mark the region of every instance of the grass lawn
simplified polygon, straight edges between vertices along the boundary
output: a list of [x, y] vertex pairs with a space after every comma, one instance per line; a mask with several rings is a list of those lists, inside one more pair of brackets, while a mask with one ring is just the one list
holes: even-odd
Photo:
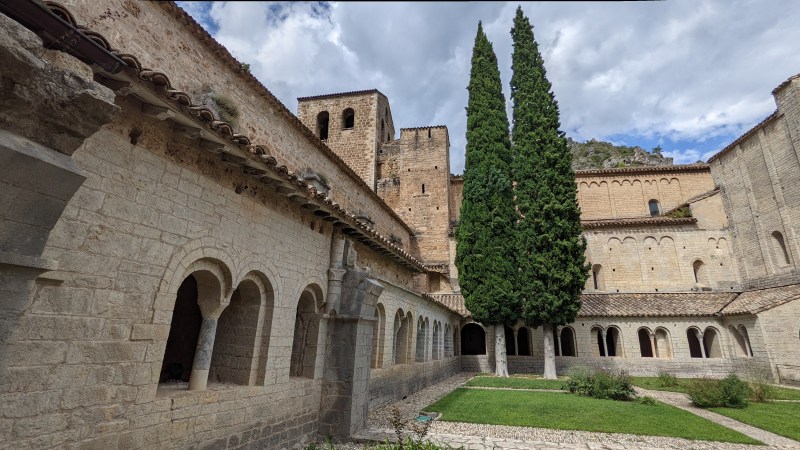
[[710, 408], [710, 410], [734, 419], [788, 438], [800, 441], [800, 403], [751, 403], [747, 407], [742, 409], [728, 408]]
[[690, 439], [755, 444], [759, 442], [739, 433], [674, 407], [661, 403], [654, 405], [644, 405], [640, 403], [593, 399], [565, 393], [464, 389], [457, 389], [424, 410], [442, 412], [441, 420], [447, 421], [535, 427], [678, 437]]
[[515, 376], [506, 378], [502, 377], [486, 376], [476, 376], [466, 383], [467, 386], [492, 387], [519, 389], [545, 389], [560, 390], [566, 379], [549, 380], [540, 378]]
[[[686, 393], [686, 383], [693, 379], [684, 378], [678, 379], [678, 386], [668, 387], [662, 387], [657, 377], [637, 377], [632, 377], [632, 384], [645, 389], [662, 391], [666, 391]], [[800, 400], [800, 390], [774, 386], [774, 394], [776, 400]]]

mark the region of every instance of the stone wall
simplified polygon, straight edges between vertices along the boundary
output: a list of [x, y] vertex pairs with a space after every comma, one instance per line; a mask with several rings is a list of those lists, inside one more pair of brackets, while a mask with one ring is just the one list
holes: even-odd
[[378, 179], [377, 192], [414, 231], [421, 259], [426, 263], [449, 264], [449, 253], [448, 232], [452, 206], [449, 179], [449, 139], [447, 128], [442, 126], [401, 129], [400, 140], [381, 145], [378, 161]]
[[718, 290], [736, 291], [740, 286], [736, 261], [732, 253], [730, 232], [724, 229], [703, 230], [693, 225], [680, 226], [634, 227], [627, 228], [618, 227], [605, 230], [585, 230], [584, 235], [587, 241], [586, 259], [593, 267], [586, 283], [585, 292], [673, 292], [707, 288]]
[[800, 325], [800, 302], [794, 301], [763, 312], [759, 313], [756, 324], [765, 343], [762, 351], [766, 352], [773, 363], [773, 369], [778, 380], [783, 383], [800, 384]]
[[733, 232], [736, 237], [734, 252], [741, 263], [743, 280], [748, 287], [759, 288], [796, 282], [800, 274], [797, 268], [797, 259], [800, 255], [800, 193], [798, 151], [800, 144], [800, 80], [794, 77], [773, 92], [779, 110], [710, 160], [714, 181], [724, 191], [725, 207]]
[[[306, 134], [300, 121], [251, 76], [240, 69], [234, 69], [225, 55], [215, 50], [211, 38], [190, 19], [172, 15], [168, 4], [114, 0], [69, 0], [62, 3], [71, 10], [79, 24], [91, 24], [90, 28], [106, 36], [113, 47], [136, 56], [142, 65], [167, 74], [174, 88], [187, 92], [196, 103], [211, 105], [213, 96], [222, 95], [238, 108], [238, 117], [233, 127], [235, 132], [249, 136], [253, 143], [265, 146], [269, 153], [293, 173], [308, 168], [324, 174], [330, 187], [329, 194], [334, 201], [353, 214], [360, 213], [369, 216], [378, 232], [387, 237], [392, 234], [402, 237], [406, 251], [410, 251], [410, 231], [374, 192], [374, 183], [368, 184], [329, 150], [325, 150], [318, 140]], [[340, 111], [331, 120], [341, 120]], [[126, 133], [133, 131], [134, 123]]]
[[582, 220], [617, 218], [645, 217], [650, 216], [649, 200], [658, 200], [660, 212], [665, 212], [685, 202], [692, 197], [708, 192], [715, 187], [707, 167], [688, 166], [691, 169], [681, 169], [681, 166], [665, 166], [638, 172], [633, 168], [577, 172], [576, 178]]

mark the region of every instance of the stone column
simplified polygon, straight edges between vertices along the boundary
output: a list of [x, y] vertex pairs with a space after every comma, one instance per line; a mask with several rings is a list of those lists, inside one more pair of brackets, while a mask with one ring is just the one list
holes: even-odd
[[607, 329], [602, 329], [601, 336], [602, 334], [602, 343], [606, 358], [607, 357], [609, 356], [607, 344]]
[[330, 318], [328, 324], [331, 346], [326, 352], [320, 409], [319, 433], [321, 437], [330, 435], [340, 438], [346, 438], [365, 427], [368, 415], [369, 395], [369, 387], [373, 326], [377, 325], [375, 314], [375, 304], [384, 287], [378, 281], [368, 278], [364, 272], [351, 267], [343, 277], [340, 309], [336, 316]]
[[704, 341], [704, 337], [703, 339], [704, 333], [701, 331], [696, 331], [696, 334], [698, 338], [700, 350], [701, 352], [701, 357], [706, 360], [707, 356], [705, 350]]
[[648, 333], [651, 347], [651, 352], [654, 358], [658, 358], [659, 357], [658, 353], [658, 349], [656, 345], [655, 344], [655, 337], [653, 333]]
[[514, 348], [515, 350], [514, 355], [519, 355], [519, 347], [518, 342], [519, 344], [518, 337], [518, 329], [514, 329], [513, 331], [514, 339]]
[[205, 390], [207, 383], [214, 344], [217, 325], [218, 321], [218, 317], [203, 317], [189, 382], [189, 390]]

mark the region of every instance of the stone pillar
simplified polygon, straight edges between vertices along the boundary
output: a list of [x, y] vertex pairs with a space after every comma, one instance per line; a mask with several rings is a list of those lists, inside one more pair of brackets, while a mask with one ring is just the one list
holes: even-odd
[[607, 344], [607, 329], [602, 329], [601, 335], [602, 337], [602, 343], [606, 358], [607, 357], [609, 356]]
[[698, 338], [700, 350], [701, 352], [701, 357], [706, 360], [707, 356], [705, 350], [704, 341], [704, 337], [703, 339], [704, 333], [701, 331], [696, 331], [696, 334]]
[[203, 317], [194, 358], [188, 389], [191, 390], [205, 390], [207, 383], [212, 355], [213, 351], [218, 318], [212, 317]]
[[653, 333], [648, 333], [651, 347], [651, 352], [654, 358], [658, 358], [659, 357], [658, 353], [658, 349], [656, 345], [655, 344], [655, 337]]
[[321, 437], [330, 435], [340, 438], [346, 438], [365, 427], [368, 415], [369, 395], [369, 383], [373, 326], [376, 326], [375, 309], [378, 297], [384, 289], [378, 281], [368, 278], [365, 272], [352, 268], [346, 271], [342, 281], [342, 294], [340, 300], [340, 309], [335, 316], [329, 317], [328, 330], [331, 346], [327, 349], [323, 373], [323, 383], [320, 410], [319, 432]]

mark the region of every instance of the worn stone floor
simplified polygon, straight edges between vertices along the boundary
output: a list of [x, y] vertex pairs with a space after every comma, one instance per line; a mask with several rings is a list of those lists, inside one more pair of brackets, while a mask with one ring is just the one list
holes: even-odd
[[[434, 442], [468, 450], [482, 450], [609, 449], [627, 450], [632, 449], [687, 449], [708, 450], [713, 449], [730, 450], [777, 449], [800, 448], [800, 443], [739, 422], [723, 416], [691, 406], [683, 394], [637, 389], [644, 395], [648, 395], [733, 429], [764, 442], [766, 446], [760, 446], [704, 441], [696, 441], [678, 438], [611, 433], [601, 433], [581, 431], [447, 422], [434, 421], [426, 438]], [[356, 442], [371, 443], [397, 440], [391, 422], [393, 407], [397, 407], [402, 417], [413, 418], [428, 405], [465, 383], [474, 374], [462, 373], [420, 391], [398, 402], [375, 409], [370, 413], [368, 429], [353, 438]], [[354, 441], [348, 448], [358, 448]]]

